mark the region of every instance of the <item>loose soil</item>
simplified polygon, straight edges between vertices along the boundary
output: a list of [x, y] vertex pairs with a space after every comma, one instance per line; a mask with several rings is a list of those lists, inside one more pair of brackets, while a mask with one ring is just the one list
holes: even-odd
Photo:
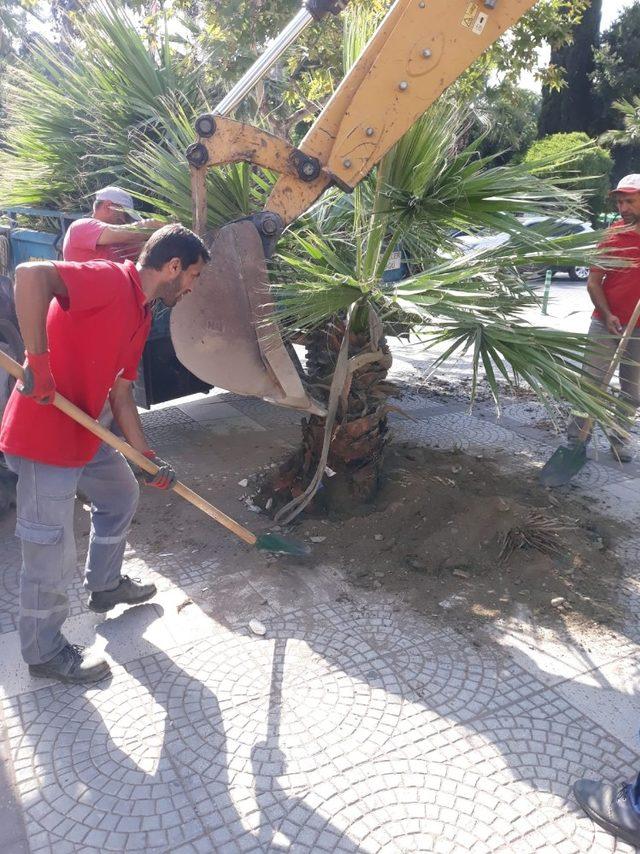
[[[536, 484], [537, 468], [515, 468], [511, 459], [437, 450], [400, 443], [389, 447], [385, 468], [385, 482], [375, 502], [352, 518], [306, 519], [297, 526], [298, 535], [324, 539], [313, 546], [317, 559], [343, 566], [351, 583], [356, 587], [400, 593], [409, 605], [425, 613], [448, 613], [451, 619], [492, 620], [512, 613], [517, 602], [540, 624], [554, 621], [603, 623], [611, 627], [621, 624], [624, 614], [614, 605], [622, 569], [612, 550], [617, 539], [625, 533], [625, 526], [592, 512], [589, 501], [572, 496], [570, 490], [552, 493]], [[535, 541], [541, 523], [544, 530], [542, 544]]]

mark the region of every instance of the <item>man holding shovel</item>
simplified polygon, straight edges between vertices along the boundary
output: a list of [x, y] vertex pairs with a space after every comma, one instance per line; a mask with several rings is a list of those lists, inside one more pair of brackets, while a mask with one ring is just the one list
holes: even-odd
[[[615, 222], [602, 245], [613, 257], [626, 259], [631, 265], [621, 268], [604, 270], [595, 266], [591, 268], [587, 288], [595, 309], [588, 334], [597, 342], [585, 371], [597, 385], [604, 382], [625, 326], [629, 323], [640, 297], [640, 174], [631, 174], [621, 179], [613, 193], [621, 219]], [[621, 397], [628, 405], [630, 423], [640, 405], [640, 320], [628, 340], [619, 370]], [[627, 437], [618, 433], [612, 433], [608, 436], [614, 458], [621, 462], [628, 462], [633, 458]], [[570, 443], [580, 441], [584, 419], [575, 416], [569, 424], [568, 435]]]
[[27, 357], [23, 384], [18, 383], [7, 404], [0, 429], [0, 445], [10, 468], [18, 474], [16, 534], [22, 539], [23, 566], [21, 575], [19, 629], [22, 653], [32, 675], [59, 679], [65, 682], [93, 682], [109, 674], [109, 665], [68, 642], [60, 630], [68, 614], [66, 587], [76, 565], [73, 513], [76, 489], [80, 487], [91, 503], [91, 531], [85, 574], [89, 609], [104, 613], [120, 603], [140, 603], [154, 596], [157, 588], [120, 575], [126, 537], [138, 500], [138, 484], [125, 458], [51, 404], [57, 390], [95, 419], [110, 408], [127, 442], [161, 467], [149, 483], [165, 490], [176, 480], [172, 467], [157, 458], [146, 442], [131, 390], [151, 322], [150, 304], [158, 298], [170, 308], [191, 290], [210, 254], [196, 234], [179, 225], [168, 225], [155, 232], [145, 246], [137, 264], [94, 261], [83, 263], [39, 262], [20, 265], [16, 270], [15, 302]]

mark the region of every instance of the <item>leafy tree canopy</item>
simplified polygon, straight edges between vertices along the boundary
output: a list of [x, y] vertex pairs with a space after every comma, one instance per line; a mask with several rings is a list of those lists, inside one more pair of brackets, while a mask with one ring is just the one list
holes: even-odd
[[611, 27], [602, 34], [600, 46], [595, 55], [594, 87], [600, 103], [600, 132], [623, 126], [623, 118], [616, 110], [615, 104], [621, 100], [630, 101], [640, 93], [640, 1], [625, 9]]
[[[272, 0], [268, 3], [257, 3], [253, 0], [223, 0], [212, 3], [177, 0], [176, 8], [188, 9], [193, 21], [193, 30], [203, 57], [216, 56], [215, 74], [227, 83], [235, 81], [259, 53], [269, 39], [277, 34], [299, 7], [297, 0]], [[265, 108], [278, 111], [278, 104], [285, 104], [285, 115], [308, 120], [328, 98], [341, 79], [343, 63], [342, 25], [339, 19], [330, 16], [308, 30], [290, 50], [282, 64], [271, 77], [265, 92], [259, 92], [260, 101], [266, 97]], [[545, 41], [559, 46], [571, 40], [573, 29], [589, 4], [589, 0], [540, 0], [517, 25], [480, 58], [455, 87], [465, 98], [483, 88], [489, 75], [494, 72], [515, 82], [523, 71], [536, 67], [538, 49]], [[379, 21], [391, 4], [389, 0], [351, 0], [350, 6], [357, 12], [361, 5]], [[540, 71], [541, 80], [551, 86], [561, 86], [561, 72], [551, 67]]]
[[493, 156], [497, 165], [502, 165], [513, 158], [519, 160], [537, 137], [537, 119], [540, 107], [540, 97], [532, 91], [515, 85], [508, 80], [504, 80], [498, 86], [488, 86], [473, 100], [473, 110], [474, 120], [468, 136], [473, 139], [479, 138], [478, 149], [482, 157]]
[[609, 153], [603, 148], [595, 144], [586, 133], [575, 132], [554, 134], [536, 142], [529, 148], [524, 159], [524, 164], [529, 166], [532, 172], [540, 177], [544, 176], [572, 190], [585, 193], [594, 220], [605, 210], [613, 162]]

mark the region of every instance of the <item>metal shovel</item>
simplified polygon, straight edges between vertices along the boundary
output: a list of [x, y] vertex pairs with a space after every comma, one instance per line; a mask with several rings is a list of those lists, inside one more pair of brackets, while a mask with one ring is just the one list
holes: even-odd
[[[257, 536], [234, 520], [179, 481], [171, 489], [240, 538], [246, 543], [260, 550], [297, 556], [309, 555], [310, 549], [306, 544], [285, 538], [276, 533], [267, 533]], [[122, 439], [104, 427], [57, 392], [52, 404], [103, 441], [120, 452], [133, 463], [152, 475], [158, 472], [158, 466]], [[0, 366], [18, 380], [23, 380], [24, 371], [22, 367], [0, 349]]]
[[[587, 461], [586, 447], [594, 422], [593, 418], [588, 418], [582, 427], [575, 443], [570, 446], [562, 446], [558, 448], [546, 463], [540, 473], [539, 478], [541, 485], [549, 487], [558, 487], [568, 484], [575, 475], [583, 468]], [[621, 361], [627, 344], [640, 317], [640, 300], [639, 300], [620, 340], [602, 383], [603, 389], [608, 386], [616, 369]]]

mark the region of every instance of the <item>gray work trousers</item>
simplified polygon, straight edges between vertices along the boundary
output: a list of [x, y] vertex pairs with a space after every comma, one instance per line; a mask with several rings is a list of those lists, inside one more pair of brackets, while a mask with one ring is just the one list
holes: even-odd
[[[622, 426], [628, 430], [633, 424], [636, 411], [640, 406], [640, 329], [636, 328], [627, 345], [619, 369], [620, 398], [628, 404], [628, 411], [626, 421]], [[620, 338], [611, 335], [599, 320], [592, 318], [588, 334], [597, 346], [591, 350], [583, 367], [583, 373], [596, 384], [602, 384], [618, 345]], [[571, 419], [568, 428], [568, 439], [577, 439], [586, 420], [582, 417], [577, 416]], [[609, 440], [624, 445], [628, 440], [621, 434], [614, 433], [609, 435]]]
[[66, 589], [76, 570], [76, 552], [74, 532], [74, 506], [77, 488], [81, 490], [91, 502], [91, 528], [84, 583], [86, 589], [93, 592], [114, 589], [119, 583], [127, 532], [138, 503], [139, 486], [124, 456], [102, 443], [94, 458], [83, 467], [72, 468], [49, 465], [6, 454], [7, 465], [18, 475], [16, 535], [21, 539], [23, 560], [20, 587], [19, 629], [22, 655], [28, 664], [42, 663], [54, 657], [66, 644], [61, 628], [70, 611]]

